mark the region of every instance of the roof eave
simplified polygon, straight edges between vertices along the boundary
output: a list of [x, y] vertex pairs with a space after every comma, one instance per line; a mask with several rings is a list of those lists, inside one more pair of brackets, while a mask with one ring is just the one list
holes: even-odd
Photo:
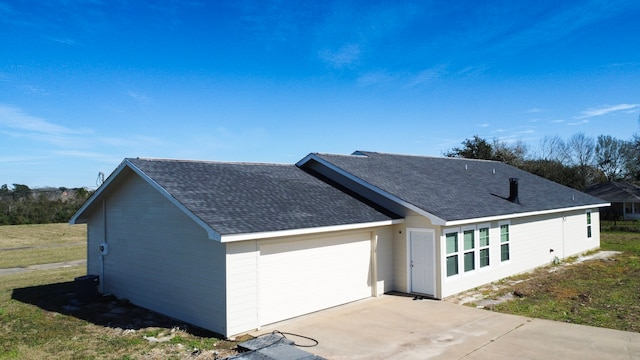
[[125, 158], [111, 174], [92, 195], [85, 202], [76, 212], [69, 220], [69, 224], [73, 225], [78, 224], [87, 224], [88, 218], [83, 216], [88, 209], [99, 199], [109, 186], [127, 166], [127, 161]]
[[570, 211], [583, 210], [610, 206], [610, 203], [597, 203], [599, 204], [594, 204], [563, 208], [520, 213], [516, 213], [476, 218], [457, 220], [447, 221], [442, 225], [446, 227], [451, 226], [457, 226], [483, 222], [497, 221], [525, 217], [548, 214], [552, 214]]
[[320, 227], [295, 229], [276, 231], [248, 233], [222, 235], [220, 241], [223, 243], [237, 242], [241, 241], [265, 239], [301, 235], [305, 235], [338, 231], [355, 230], [373, 228], [403, 223], [405, 219], [392, 219], [390, 220], [378, 221], [374, 222], [351, 224], [326, 226]]
[[197, 224], [206, 231], [208, 238], [211, 240], [221, 241], [221, 235], [210, 226], [203, 220], [197, 216], [176, 199], [170, 193], [151, 178], [126, 158], [100, 187], [84, 204], [69, 221], [70, 224], [74, 224], [87, 223], [88, 217], [82, 217], [86, 210], [90, 208], [93, 203], [99, 199], [109, 186], [126, 167], [133, 171], [155, 189], [165, 198], [174, 205]]

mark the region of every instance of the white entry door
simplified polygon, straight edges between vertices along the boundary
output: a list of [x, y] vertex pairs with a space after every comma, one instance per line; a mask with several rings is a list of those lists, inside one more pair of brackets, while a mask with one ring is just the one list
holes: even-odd
[[426, 230], [409, 230], [410, 262], [410, 280], [411, 292], [435, 296], [435, 234], [433, 230], [424, 229]]

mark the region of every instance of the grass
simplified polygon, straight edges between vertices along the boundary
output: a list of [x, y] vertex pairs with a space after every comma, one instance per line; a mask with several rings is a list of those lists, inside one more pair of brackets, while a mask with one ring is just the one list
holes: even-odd
[[86, 225], [52, 224], [40, 224], [38, 225], [22, 225], [0, 226], [0, 268], [24, 267], [32, 265], [61, 262], [86, 258]]
[[[82, 305], [76, 301], [74, 278], [86, 274], [84, 265], [47, 270], [40, 270], [0, 276], [0, 359], [211, 359], [233, 355], [236, 343], [218, 338], [209, 333], [172, 319], [150, 312], [114, 298], [106, 297]], [[40, 261], [76, 260], [85, 258], [86, 251], [76, 252], [79, 241], [85, 242], [86, 226], [71, 226], [64, 224], [47, 224], [49, 225], [0, 226], [0, 248], [31, 247], [31, 249], [9, 250], [0, 250], [0, 263], [21, 267]], [[167, 338], [166, 342], [150, 342], [145, 337]]]
[[519, 315], [628, 331], [640, 332], [640, 232], [602, 232], [601, 237], [601, 249], [606, 250], [622, 251], [621, 254], [606, 260], [591, 260], [565, 267], [557, 267], [555, 272], [549, 272], [549, 268], [539, 269], [526, 276], [527, 280], [517, 284], [508, 290], [513, 292], [519, 298], [490, 307], [495, 311]]

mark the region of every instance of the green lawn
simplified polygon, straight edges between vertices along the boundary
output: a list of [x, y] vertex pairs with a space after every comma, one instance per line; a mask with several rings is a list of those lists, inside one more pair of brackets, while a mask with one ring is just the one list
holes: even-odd
[[548, 269], [539, 269], [529, 276], [529, 280], [516, 285], [511, 289], [519, 298], [491, 307], [496, 311], [539, 318], [629, 331], [640, 332], [640, 232], [602, 232], [601, 237], [601, 249], [606, 250], [614, 250], [623, 252], [612, 259], [602, 260], [592, 260], [562, 268], [560, 271], [549, 273]]
[[61, 262], [86, 258], [86, 225], [52, 224], [40, 224], [38, 225], [18, 225], [0, 226], [0, 268], [25, 267], [31, 265]]
[[[77, 303], [74, 278], [87, 274], [84, 265], [50, 270], [40, 270], [0, 276], [0, 359], [214, 359], [216, 350], [221, 358], [234, 354], [235, 342], [225, 341], [187, 325], [131, 305], [113, 298], [101, 298], [86, 304]], [[0, 226], [0, 268], [13, 267], [25, 267], [32, 264], [84, 259], [86, 255], [86, 227], [82, 225], [70, 226], [66, 224]], [[149, 342], [144, 336], [168, 340], [165, 342]]]

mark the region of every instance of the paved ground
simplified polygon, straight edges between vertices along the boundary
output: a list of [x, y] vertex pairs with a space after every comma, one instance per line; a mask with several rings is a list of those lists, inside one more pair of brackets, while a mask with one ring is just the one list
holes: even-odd
[[[263, 334], [276, 330], [304, 335], [316, 339], [320, 344], [305, 350], [328, 359], [342, 360], [369, 359], [461, 359], [470, 360], [491, 358], [492, 360], [515, 359], [640, 359], [640, 333], [634, 333], [502, 314], [460, 305], [445, 301], [425, 300], [416, 300], [412, 297], [385, 295], [379, 298], [371, 298], [282, 322], [263, 328], [251, 335]], [[289, 338], [304, 345], [305, 339]]]
[[58, 268], [77, 266], [82, 265], [86, 265], [86, 260], [74, 260], [70, 261], [55, 263], [33, 265], [25, 267], [7, 268], [0, 269], [0, 276], [5, 275], [17, 273], [21, 273], [29, 271], [40, 270], [46, 270]]

